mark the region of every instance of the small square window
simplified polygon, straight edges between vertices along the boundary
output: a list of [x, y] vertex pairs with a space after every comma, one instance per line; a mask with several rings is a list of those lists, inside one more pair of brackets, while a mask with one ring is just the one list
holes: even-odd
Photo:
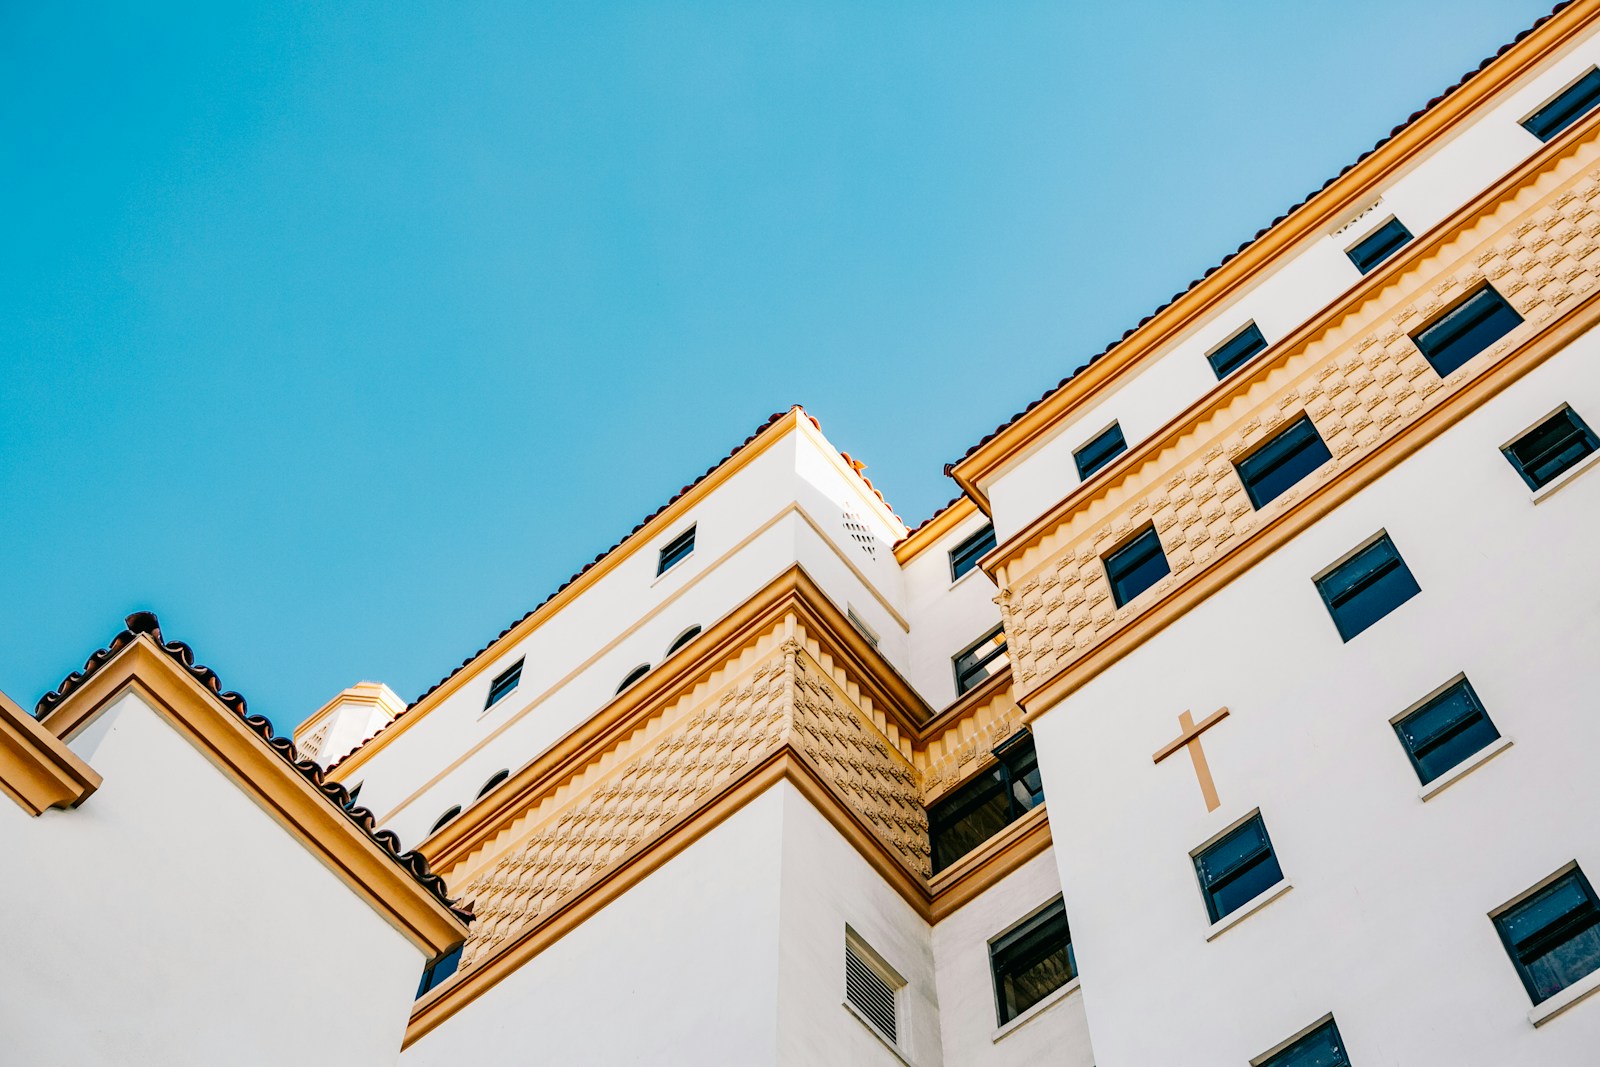
[[1363, 275], [1369, 273], [1412, 240], [1412, 233], [1397, 219], [1391, 218], [1347, 250], [1346, 255]]
[[1332, 459], [1332, 455], [1308, 416], [1302, 416], [1237, 463], [1236, 467], [1253, 505], [1259, 510], [1305, 477]]
[[1463, 677], [1393, 723], [1394, 728], [1423, 785], [1427, 784], [1498, 739], [1500, 735], [1468, 681]]
[[1600, 70], [1592, 69], [1590, 71], [1544, 106], [1520, 124], [1541, 141], [1548, 142], [1600, 104]]
[[1126, 450], [1127, 446], [1119, 424], [1114, 423], [1075, 452], [1074, 457], [1080, 480], [1086, 480]]
[[1171, 571], [1158, 535], [1152, 524], [1137, 536], [1105, 557], [1104, 564], [1112, 589], [1115, 605], [1121, 607], [1152, 586]]
[[524, 661], [520, 659], [495, 678], [491, 684], [485, 705], [485, 709], [491, 707], [515, 689], [519, 683]]
[[1540, 1003], [1600, 968], [1600, 904], [1582, 871], [1575, 864], [1553, 881], [1492, 917], [1512, 961], [1534, 1004]]
[[1420, 587], [1387, 534], [1383, 534], [1314, 581], [1342, 639], [1347, 642], [1420, 592]]
[[1193, 859], [1210, 918], [1215, 923], [1284, 879], [1260, 814], [1256, 813], [1243, 823], [1194, 855]]
[[990, 958], [996, 996], [998, 1023], [1003, 1026], [1078, 976], [1064, 904], [1058, 900], [989, 944]]
[[1501, 450], [1531, 489], [1538, 490], [1600, 448], [1595, 434], [1569, 406], [1564, 406], [1561, 410]]
[[1490, 284], [1485, 284], [1412, 336], [1413, 341], [1441, 378], [1448, 375], [1491, 346], [1522, 322], [1522, 318]]
[[1278, 1051], [1266, 1057], [1251, 1061], [1252, 1067], [1351, 1067], [1340, 1034], [1334, 1021], [1331, 1017]]
[[898, 992], [906, 983], [877, 957], [878, 956], [847, 927], [845, 953], [846, 1000], [892, 1045], [898, 1045]]
[[998, 626], [953, 658], [957, 695], [963, 694], [1006, 667], [1009, 662], [1003, 626]]
[[1207, 358], [1217, 378], [1221, 380], [1265, 350], [1267, 343], [1257, 325], [1252, 321], [1237, 333], [1207, 354]]
[[660, 549], [658, 561], [658, 576], [686, 558], [694, 551], [695, 544], [696, 526], [691, 525], [688, 530], [674, 538]]
[[986, 525], [949, 551], [949, 558], [952, 582], [975, 568], [982, 557], [995, 548], [996, 544], [995, 532], [992, 525]]
[[442, 983], [457, 971], [464, 947], [464, 943], [431, 961], [425, 966], [416, 995], [419, 998]]

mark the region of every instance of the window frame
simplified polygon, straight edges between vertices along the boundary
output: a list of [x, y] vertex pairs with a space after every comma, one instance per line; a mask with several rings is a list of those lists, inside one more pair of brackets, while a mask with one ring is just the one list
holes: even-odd
[[[983, 527], [964, 539], [958, 544], [949, 550], [948, 555], [952, 585], [974, 570], [981, 570], [978, 564], [982, 557], [995, 548], [997, 543], [993, 523], [985, 523]], [[978, 546], [979, 550], [974, 552], [974, 546]]]
[[[1265, 352], [1271, 346], [1262, 333], [1257, 322], [1252, 319], [1219, 344], [1206, 352], [1205, 357], [1218, 381], [1226, 379]], [[1229, 351], [1238, 343], [1253, 332], [1257, 347], [1246, 347], [1243, 352]]]
[[[1313, 584], [1343, 643], [1348, 643], [1421, 593], [1421, 585], [1387, 530], [1381, 530], [1312, 577]], [[1406, 572], [1414, 589], [1393, 603], [1383, 612], [1359, 628], [1346, 632], [1346, 624], [1340, 620], [1335, 600], [1340, 600], [1339, 606], [1350, 602], [1358, 586], [1365, 588], [1375, 585], [1387, 572], [1375, 568], [1362, 575], [1358, 582], [1346, 587], [1337, 597], [1330, 596], [1324, 584], [1338, 572], [1351, 564], [1362, 554], [1381, 543], [1387, 543], [1398, 566]]]
[[658, 565], [656, 574], [658, 578], [674, 568], [693, 555], [696, 547], [697, 523], [691, 523], [688, 528], [668, 540], [658, 551]]
[[[1429, 365], [1440, 378], [1447, 378], [1498, 343], [1527, 320], [1491, 282], [1486, 279], [1409, 334], [1410, 339]], [[1502, 309], [1508, 311], [1516, 320], [1464, 356], [1456, 346], [1479, 325], [1500, 313]], [[1434, 339], [1449, 321], [1486, 293], [1492, 295], [1495, 301], [1479, 319], [1462, 326], [1458, 321], [1454, 326], [1454, 333], [1440, 343]]]
[[[1390, 723], [1422, 786], [1432, 784], [1498, 741], [1503, 736], [1463, 671], [1391, 719]], [[1418, 745], [1413, 746], [1414, 736], [1408, 738], [1406, 724], [1425, 715], [1453, 698], [1459, 692], [1466, 696], [1472, 716], [1451, 722]], [[1463, 753], [1450, 765], [1429, 770], [1423, 763], [1433, 751], [1471, 729], [1478, 719], [1486, 724], [1493, 735], [1472, 751]], [[1428, 750], [1419, 755], [1418, 749]]]
[[[952, 867], [1032, 810], [1044, 806], [1046, 801], [1032, 732], [1023, 728], [990, 751], [995, 764], [986, 763], [927, 807], [931, 875], [936, 875]], [[999, 796], [1006, 797], [1006, 809], [1000, 827], [959, 854], [942, 862], [939, 841], [945, 832], [960, 825]], [[1029, 775], [1038, 776], [1040, 784], [1036, 792], [1027, 782]], [[1028, 792], [1027, 804], [1016, 795], [1019, 784]]]
[[[1298, 416], [1280, 424], [1271, 436], [1255, 445], [1234, 460], [1234, 468], [1254, 508], [1259, 511], [1332, 461], [1334, 457], [1309, 413], [1302, 411]], [[1260, 483], [1309, 450], [1320, 447], [1322, 457], [1317, 463], [1269, 496], [1261, 496], [1259, 489]], [[1265, 454], [1303, 426], [1310, 431], [1310, 439], [1302, 443], [1299, 449], [1277, 458], [1275, 463], [1253, 476], [1247, 472], [1246, 468], [1264, 459]]]
[[[519, 687], [525, 664], [525, 657], [519, 657], [517, 661], [494, 677], [487, 692], [483, 710], [487, 711], [502, 701]], [[502, 689], [502, 685], [509, 679], [509, 684]]]
[[[1553, 894], [1564, 882], [1573, 881], [1585, 893], [1590, 914], [1587, 922], [1570, 932], [1564, 941], [1550, 944], [1535, 960], [1543, 958], [1556, 948], [1600, 925], [1600, 900], [1578, 862], [1573, 860], [1492, 912], [1489, 916], [1513, 966], [1535, 1006], [1546, 1002], [1599, 971], [1600, 967], [1576, 978], [1550, 993], [1541, 995], [1528, 964], [1523, 961], [1518, 945], [1532, 941], [1549, 940], [1548, 926], [1516, 943], [1512, 939], [1508, 927], [1515, 912], [1531, 906], [1542, 897]], [[1574, 926], [1578, 924], [1562, 916], [1554, 925]]]
[[651, 664], [647, 662], [638, 665], [631, 669], [624, 677], [619, 684], [614, 695], [619, 695], [636, 684], [648, 675], [653, 668]]
[[1327, 1030], [1332, 1030], [1333, 1044], [1341, 1059], [1328, 1067], [1351, 1067], [1347, 1045], [1338, 1029], [1334, 1015], [1328, 1013], [1278, 1045], [1250, 1060], [1250, 1067], [1286, 1067], [1289, 1061], [1284, 1057], [1303, 1051], [1306, 1044]]
[[[1561, 481], [1600, 452], [1600, 437], [1569, 403], [1564, 403], [1525, 429], [1501, 446], [1500, 452], [1530, 489], [1536, 494]], [[1588, 447], [1588, 451], [1567, 463], [1560, 469], [1539, 481], [1530, 474], [1527, 466], [1512, 451], [1524, 441], [1564, 415], [1568, 416], [1577, 431], [1577, 435]]]
[[[1252, 901], [1287, 881], [1259, 807], [1235, 822], [1189, 853], [1191, 862], [1210, 922], [1214, 925], [1248, 906]], [[1210, 877], [1203, 865], [1206, 855], [1254, 826], [1259, 828], [1261, 843], [1256, 852]], [[1252, 897], [1239, 901], [1226, 911], [1221, 910], [1216, 899], [1218, 893], [1264, 862], [1269, 860], [1277, 869], [1278, 877]]]
[[[991, 983], [994, 994], [997, 1025], [1004, 1027], [1020, 1019], [1077, 980], [1079, 976], [1067, 917], [1062, 896], [1056, 896], [987, 941]], [[1058, 919], [1066, 934], [1065, 944], [1068, 975], [1066, 979], [1031, 1003], [1008, 1013], [1010, 1005], [1003, 991], [1003, 979], [1000, 969], [1001, 957], [1047, 927], [1054, 924]], [[1056, 949], [1033, 961], [1034, 965], [1060, 949]]]
[[457, 804], [447, 809], [436, 820], [426, 836], [430, 837], [437, 833], [461, 815], [463, 811], [463, 805]]
[[[1548, 98], [1519, 121], [1518, 125], [1542, 143], [1549, 143], [1567, 129], [1579, 122], [1600, 105], [1600, 68], [1592, 64], [1588, 69], [1569, 82], [1560, 90]], [[1589, 104], [1563, 118], [1558, 117], [1553, 125], [1544, 128], [1542, 133], [1532, 125], [1542, 116], [1553, 109], [1586, 82], [1591, 83], [1588, 90], [1595, 95]]]
[[[1128, 451], [1127, 439], [1118, 419], [1114, 421], [1093, 435], [1072, 453], [1075, 466], [1080, 482], [1086, 482], [1113, 463], [1118, 457]], [[1085, 455], [1107, 440], [1114, 434], [1117, 442], [1108, 453], [1095, 455], [1086, 470]]]
[[[1370, 274], [1415, 240], [1415, 236], [1396, 215], [1391, 214], [1382, 222], [1365, 231], [1363, 236], [1344, 249], [1345, 255], [1363, 276]], [[1404, 238], [1370, 259], [1363, 255], [1358, 256], [1358, 252], [1375, 241], [1379, 236], [1394, 231], [1404, 234]]]
[[[1171, 573], [1171, 565], [1153, 522], [1147, 524], [1101, 557], [1102, 567], [1110, 585], [1114, 604], [1119, 609], [1136, 600], [1139, 596], [1153, 588]], [[1125, 595], [1119, 583], [1135, 572], [1152, 557], [1147, 553], [1120, 578], [1113, 570], [1113, 561], [1121, 558], [1148, 537], [1154, 540], [1155, 554], [1161, 557], [1165, 570], [1148, 583], [1130, 594]]]
[[489, 777], [480, 787], [476, 794], [476, 799], [481, 799], [498, 786], [509, 778], [510, 774], [509, 768], [503, 768]]
[[672, 641], [664, 654], [664, 658], [669, 658], [684, 647], [703, 632], [701, 624], [695, 624], [687, 628]]
[[457, 972], [465, 945], [464, 941], [459, 945], [426, 963], [421, 976], [417, 992], [414, 999], [419, 999], [442, 984]]
[[[978, 687], [1009, 664], [1009, 650], [1007, 641], [1003, 641], [984, 656], [970, 664], [964, 672], [961, 667], [961, 660], [986, 645], [997, 635], [1004, 635], [1004, 625], [1002, 621], [951, 657], [957, 699]], [[964, 678], [979, 668], [985, 667], [1002, 656], [1007, 657], [1007, 663], [990, 674], [986, 674], [970, 684], [964, 686]]]

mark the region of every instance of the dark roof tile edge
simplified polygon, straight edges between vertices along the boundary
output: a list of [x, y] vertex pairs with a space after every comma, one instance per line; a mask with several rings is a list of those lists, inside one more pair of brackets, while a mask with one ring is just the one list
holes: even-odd
[[325, 770], [314, 761], [298, 759], [292, 739], [274, 734], [271, 723], [263, 716], [249, 714], [245, 698], [237, 692], [224, 690], [216, 671], [196, 663], [192, 649], [184, 642], [164, 640], [156, 614], [141, 610], [126, 617], [124, 629], [115, 635], [107, 646], [91, 654], [82, 670], [70, 673], [55, 689], [42, 696], [35, 707], [35, 718], [45, 717], [143, 633], [151, 636], [157, 647], [204, 687], [229, 711], [240, 718], [260, 739], [397, 862], [419, 884], [464, 922], [471, 922], [474, 917], [470, 904], [458, 904], [450, 899], [443, 879], [430, 871], [426, 857], [414, 850], [402, 852], [400, 839], [392, 831], [377, 829], [374, 813], [362, 806], [350, 806], [350, 793], [341, 783], [325, 780]]
[[958, 464], [971, 456], [1065, 386], [1092, 364], [1113, 351], [1159, 314], [1185, 296], [1202, 282], [1292, 215], [1306, 206], [1321, 192], [1386, 144], [1489, 66], [1504, 53], [1570, 5], [1573, 0], [1562, 0], [1548, 12], [1416, 111], [1342, 169], [1285, 211], [1217, 263], [1210, 267], [1099, 352], [1093, 355], [1020, 411], [1015, 413], [969, 448], [960, 460], [944, 465], [946, 475]]

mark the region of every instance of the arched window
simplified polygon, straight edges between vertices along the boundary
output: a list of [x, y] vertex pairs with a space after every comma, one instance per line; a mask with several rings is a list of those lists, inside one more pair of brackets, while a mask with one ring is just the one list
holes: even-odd
[[441, 815], [430, 830], [430, 834], [435, 833], [456, 817], [461, 814], [463, 808], [459, 805], [455, 805], [450, 808]]
[[509, 777], [509, 769], [501, 769], [489, 778], [481, 787], [477, 795], [480, 798], [486, 795], [497, 786]]
[[628, 673], [619, 685], [616, 691], [619, 694], [644, 677], [652, 669], [650, 664], [646, 663], [638, 666]]
[[682, 648], [702, 632], [701, 626], [697, 624], [686, 630], [673, 641], [667, 650], [666, 655], [670, 656]]

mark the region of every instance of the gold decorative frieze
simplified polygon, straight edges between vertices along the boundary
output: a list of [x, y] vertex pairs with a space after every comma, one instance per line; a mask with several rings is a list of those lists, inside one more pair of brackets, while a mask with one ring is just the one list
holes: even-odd
[[992, 750], [1023, 728], [1023, 712], [1012, 697], [1010, 671], [998, 675], [993, 685], [987, 683], [970, 695], [975, 699], [953, 709], [930, 726], [925, 744], [917, 753], [917, 764], [922, 773], [923, 803], [931, 804], [957, 785], [970, 778], [992, 760]]

